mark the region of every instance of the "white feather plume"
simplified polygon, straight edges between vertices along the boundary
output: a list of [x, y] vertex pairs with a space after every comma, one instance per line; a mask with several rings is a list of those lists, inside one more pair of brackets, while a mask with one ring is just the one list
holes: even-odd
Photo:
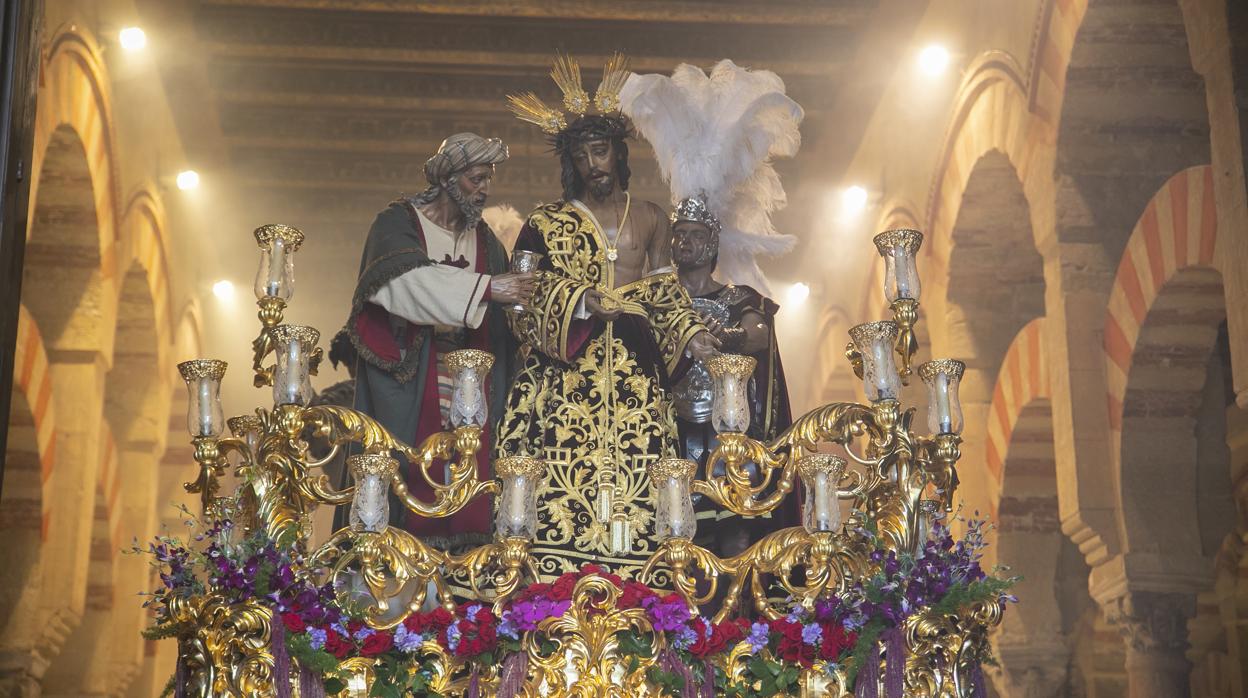
[[510, 252], [524, 223], [524, 219], [514, 207], [506, 204], [487, 207], [482, 212], [482, 218], [503, 244], [505, 248]]
[[776, 256], [790, 251], [797, 240], [776, 232], [770, 214], [786, 204], [785, 193], [771, 162], [774, 158], [794, 156], [800, 146], [801, 107], [785, 94], [784, 82], [773, 72], [747, 70], [726, 59], [715, 65], [709, 75], [691, 64], [680, 64], [671, 76], [631, 74], [621, 93], [622, 110], [655, 151], [662, 175], [669, 184], [673, 202], [700, 194], [706, 195], [710, 210], [722, 224], [718, 272], [727, 281], [751, 286], [768, 294], [766, 281], [756, 262], [757, 255]]

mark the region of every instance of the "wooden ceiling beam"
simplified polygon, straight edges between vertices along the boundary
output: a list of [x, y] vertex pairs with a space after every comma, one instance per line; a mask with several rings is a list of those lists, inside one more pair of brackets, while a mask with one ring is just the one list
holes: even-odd
[[205, 6], [319, 10], [352, 12], [399, 13], [476, 17], [549, 19], [553, 17], [595, 21], [625, 21], [694, 24], [702, 23], [793, 26], [843, 26], [858, 25], [867, 19], [876, 4], [876, 0], [810, 0], [799, 2], [736, 3], [699, 0], [611, 0], [607, 2], [586, 2], [582, 0], [202, 0]]
[[[522, 67], [537, 70], [549, 70], [551, 58], [549, 51], [509, 52], [482, 50], [424, 50], [417, 48], [382, 48], [352, 46], [257, 44], [212, 41], [204, 43], [204, 49], [215, 56], [278, 63], [297, 61], [313, 61], [341, 63], [345, 65], [378, 64], [437, 67], [469, 65], [507, 71]], [[750, 67], [770, 70], [782, 76], [824, 76], [837, 74], [842, 64], [838, 61], [767, 60], [750, 62]], [[670, 72], [676, 62], [686, 62], [708, 67], [715, 64], [721, 57], [684, 57], [675, 62], [671, 57], [643, 56], [631, 56], [631, 68], [637, 72]], [[578, 55], [578, 60], [585, 66], [603, 65], [611, 56], [605, 53], [600, 55]], [[256, 65], [253, 69], [262, 70], [264, 66]]]

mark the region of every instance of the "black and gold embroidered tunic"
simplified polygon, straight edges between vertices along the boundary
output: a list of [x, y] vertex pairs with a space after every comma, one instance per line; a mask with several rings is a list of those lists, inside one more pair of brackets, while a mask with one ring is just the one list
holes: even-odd
[[[685, 349], [690, 339], [704, 328], [674, 272], [656, 273], [617, 289], [604, 235], [587, 209], [577, 203], [557, 202], [534, 210], [521, 231], [515, 249], [541, 253], [536, 292], [529, 308], [510, 317], [513, 331], [524, 345], [526, 354], [511, 389], [496, 443], [497, 456], [522, 455], [545, 459], [549, 473], [539, 491], [539, 525], [531, 553], [544, 580], [592, 562], [631, 577], [654, 551], [654, 506], [645, 465], [678, 454], [674, 407], [668, 389], [670, 374], [686, 369]], [[584, 294], [594, 288], [624, 312], [614, 321], [601, 321], [583, 312]]]

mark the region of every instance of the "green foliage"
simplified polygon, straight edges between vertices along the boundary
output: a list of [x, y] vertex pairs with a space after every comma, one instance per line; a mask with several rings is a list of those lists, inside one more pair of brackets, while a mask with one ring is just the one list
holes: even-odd
[[182, 634], [188, 630], [185, 624], [166, 623], [151, 626], [143, 630], [141, 634], [144, 639], [153, 641], [176, 637]]

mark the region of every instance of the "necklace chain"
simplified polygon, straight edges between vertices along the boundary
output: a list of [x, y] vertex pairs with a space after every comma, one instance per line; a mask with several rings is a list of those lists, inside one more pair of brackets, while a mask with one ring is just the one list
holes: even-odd
[[625, 191], [626, 200], [623, 214], [621, 217], [618, 212], [618, 205], [614, 207], [617, 214], [617, 225], [614, 237], [606, 236], [604, 230], [604, 235], [607, 239], [607, 258], [609, 262], [615, 262], [618, 258], [618, 247], [616, 243], [622, 233], [623, 228], [627, 221], [631, 206], [631, 194]]

